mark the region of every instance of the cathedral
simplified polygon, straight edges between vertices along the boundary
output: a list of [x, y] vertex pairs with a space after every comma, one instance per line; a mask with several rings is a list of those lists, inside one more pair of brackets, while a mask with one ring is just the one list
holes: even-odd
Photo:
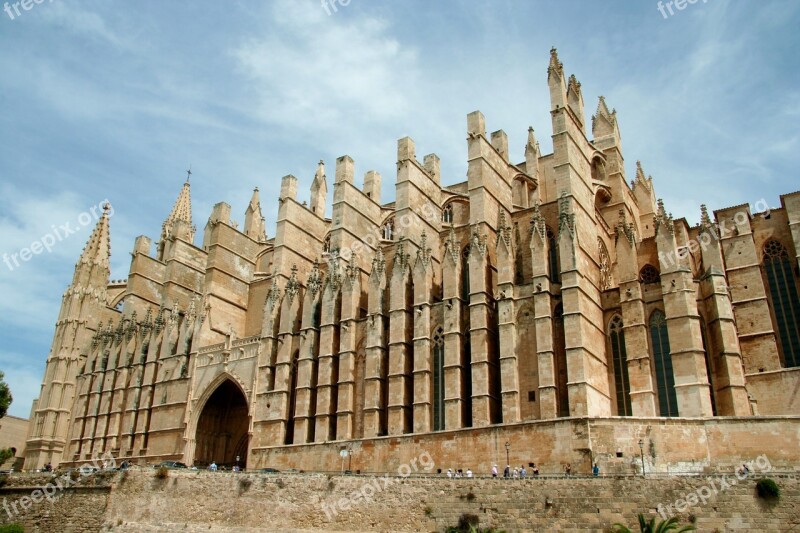
[[800, 300], [798, 296], [798, 258], [800, 254], [800, 191], [780, 196], [780, 207], [739, 205], [713, 211], [698, 205], [699, 226], [671, 216], [639, 162], [633, 177], [626, 176], [619, 123], [602, 96], [589, 123], [577, 77], [567, 76], [554, 48], [547, 68], [554, 152], [542, 155], [532, 127], [522, 154], [516, 159], [503, 130], [487, 134], [485, 117], [477, 110], [467, 116], [467, 181], [448, 184], [435, 153], [418, 158], [412, 138], [398, 140], [394, 201], [381, 202], [382, 175], [370, 169], [357, 184], [354, 160], [346, 154], [335, 161], [331, 218], [325, 217], [329, 178], [323, 161], [318, 164], [307, 199], [293, 175], [282, 177], [275, 224], [268, 233], [256, 187], [240, 228], [226, 202], [216, 204], [197, 239], [188, 179], [154, 242], [144, 235], [135, 239], [127, 280], [109, 280], [110, 231], [108, 211], [100, 218], [76, 265], [73, 280], [64, 294], [39, 396], [33, 406], [24, 468], [37, 470], [47, 463], [75, 466], [106, 453], [139, 465], [175, 459], [201, 468], [209, 464], [325, 470], [339, 469], [340, 452], [347, 451], [354, 471], [382, 472], [428, 451], [439, 466], [488, 470], [492, 462], [538, 463], [546, 473], [569, 461], [579, 472], [598, 462], [606, 472], [701, 470], [768, 453], [773, 464], [796, 464], [800, 456]]

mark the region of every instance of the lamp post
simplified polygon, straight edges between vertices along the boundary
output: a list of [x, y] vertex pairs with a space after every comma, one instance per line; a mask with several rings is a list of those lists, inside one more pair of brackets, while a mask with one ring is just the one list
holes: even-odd
[[645, 465], [643, 452], [643, 448], [644, 442], [641, 438], [638, 442], [640, 449], [640, 453], [642, 465], [642, 474], [644, 478], [645, 476]]
[[240, 457], [238, 454], [236, 457], [236, 461], [235, 465], [238, 472], [239, 469], [239, 465]]
[[348, 472], [349, 470], [352, 474], [352, 445], [348, 445]]
[[510, 443], [506, 441], [505, 446], [507, 458], [506, 464], [509, 465], [510, 465], [509, 455]]

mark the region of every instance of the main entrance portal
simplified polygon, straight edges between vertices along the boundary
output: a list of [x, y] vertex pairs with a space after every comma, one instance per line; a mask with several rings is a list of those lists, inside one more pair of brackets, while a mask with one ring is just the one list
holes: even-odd
[[231, 468], [238, 462], [239, 467], [245, 467], [247, 458], [249, 421], [247, 401], [240, 389], [231, 380], [225, 380], [210, 396], [205, 405], [198, 421], [195, 442], [195, 459], [194, 464], [199, 467], [204, 467], [213, 461], [219, 466]]

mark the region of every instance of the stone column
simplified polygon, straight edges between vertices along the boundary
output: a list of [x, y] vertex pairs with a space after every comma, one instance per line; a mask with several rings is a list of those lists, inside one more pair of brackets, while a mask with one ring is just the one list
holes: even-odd
[[507, 224], [505, 212], [501, 211], [496, 250], [498, 270], [498, 317], [499, 355], [501, 378], [502, 410], [504, 423], [511, 423], [520, 421], [520, 411], [519, 370], [516, 323], [516, 314], [514, 294], [515, 260], [515, 255], [511, 233], [511, 227]]
[[354, 435], [356, 400], [355, 366], [356, 362], [356, 326], [358, 317], [361, 292], [361, 272], [355, 260], [346, 269], [343, 282], [339, 356], [339, 370], [337, 416], [337, 440], [353, 439]]
[[651, 359], [648, 340], [647, 322], [642, 285], [639, 280], [638, 255], [634, 224], [627, 222], [624, 211], [620, 210], [620, 220], [616, 228], [617, 273], [620, 287], [620, 302], [622, 313], [630, 390], [632, 416], [645, 417], [656, 416], [656, 406]]
[[414, 326], [413, 347], [413, 431], [418, 434], [433, 431], [433, 365], [431, 333], [431, 307], [430, 303], [433, 287], [433, 268], [431, 260], [431, 250], [427, 243], [427, 235], [423, 232], [421, 239], [421, 247], [418, 251], [413, 271], [414, 287], [414, 307], [413, 320]]
[[721, 416], [749, 416], [751, 412], [750, 404], [745, 386], [745, 378], [737, 329], [727, 285], [718, 232], [712, 224], [705, 205], [701, 205], [702, 212], [699, 237], [702, 260], [705, 270], [701, 282], [701, 289], [708, 314], [707, 325], [710, 339], [707, 356], [716, 362], [714, 383], [716, 395], [717, 414]]
[[491, 338], [494, 327], [491, 308], [492, 300], [491, 288], [488, 270], [489, 266], [486, 237], [478, 235], [476, 227], [471, 239], [469, 262], [470, 298], [469, 302], [472, 385], [472, 398], [473, 424], [477, 427], [489, 425], [498, 421], [500, 417], [500, 391], [497, 385], [499, 369], [495, 346]]
[[300, 350], [297, 373], [296, 401], [293, 442], [296, 444], [313, 442], [315, 426], [317, 355], [319, 351], [319, 317], [321, 301], [322, 277], [316, 261], [307, 281], [307, 288], [305, 293], [300, 334]]
[[334, 255], [330, 263], [328, 276], [326, 280], [322, 298], [320, 342], [318, 372], [315, 442], [323, 442], [336, 439], [336, 416], [338, 396], [337, 387], [338, 383], [339, 329], [341, 310], [341, 276], [338, 265], [338, 258]]
[[364, 438], [379, 436], [385, 434], [387, 426], [387, 401], [388, 387], [387, 382], [388, 358], [386, 346], [385, 326], [387, 319], [385, 312], [386, 277], [385, 266], [385, 260], [382, 251], [378, 247], [368, 282], [368, 314], [366, 329], [366, 340], [365, 385]]
[[537, 354], [539, 381], [540, 415], [542, 419], [550, 419], [558, 417], [558, 397], [556, 383], [556, 375], [553, 318], [553, 289], [550, 282], [549, 245], [545, 220], [536, 203], [531, 221], [532, 231], [530, 246], [531, 250], [534, 291], [533, 298], [537, 345]]
[[472, 421], [465, 419], [466, 402], [471, 402], [471, 398], [466, 398], [464, 382], [467, 373], [471, 371], [465, 364], [464, 343], [464, 328], [466, 304], [461, 297], [462, 274], [461, 269], [461, 247], [451, 227], [445, 246], [442, 281], [443, 285], [444, 320], [443, 326], [445, 357], [445, 429], [455, 429], [470, 426]]
[[[672, 262], [662, 262], [661, 281], [669, 338], [679, 415], [685, 417], [699, 417], [712, 416], [710, 389], [706, 368], [705, 353], [703, 348], [697, 304], [697, 293], [691, 271], [678, 261]], [[672, 217], [666, 214], [663, 203], [659, 200], [659, 209], [655, 218], [656, 234], [656, 243], [660, 257], [677, 257], [677, 248]]]
[[396, 245], [395, 257], [391, 280], [389, 317], [390, 321], [389, 336], [389, 365], [388, 374], [389, 390], [388, 413], [388, 431], [391, 436], [411, 432], [412, 422], [413, 382], [412, 378], [413, 358], [412, 336], [413, 330], [413, 322], [410, 311], [413, 303], [411, 291], [411, 277], [409, 265], [409, 258], [402, 240]]

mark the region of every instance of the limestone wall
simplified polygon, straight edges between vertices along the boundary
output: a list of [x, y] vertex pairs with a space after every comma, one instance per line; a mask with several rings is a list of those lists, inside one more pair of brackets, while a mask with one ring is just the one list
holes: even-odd
[[[52, 505], [45, 501], [33, 506], [21, 521], [28, 531], [47, 532], [112, 531], [116, 532], [171, 531], [199, 532], [384, 531], [442, 531], [457, 524], [463, 514], [477, 515], [481, 526], [513, 531], [608, 531], [613, 523], [623, 521], [633, 525], [637, 513], [651, 514], [681, 505], [682, 512], [676, 514], [686, 521], [695, 520], [698, 531], [789, 531], [800, 522], [800, 476], [771, 473], [783, 492], [780, 501], [769, 503], [755, 496], [756, 473], [738, 482], [733, 474], [711, 478], [697, 477], [646, 479], [634, 477], [543, 478], [520, 480], [482, 478], [449, 480], [441, 476], [416, 478], [303, 474], [266, 474], [171, 471], [166, 479], [158, 479], [150, 468], [117, 475], [111, 487], [86, 487], [70, 490]], [[30, 493], [26, 487], [0, 488], [0, 496], [9, 500]], [[692, 494], [706, 498], [687, 508], [680, 500], [693, 500]], [[0, 513], [0, 524], [9, 522], [5, 513]]]

